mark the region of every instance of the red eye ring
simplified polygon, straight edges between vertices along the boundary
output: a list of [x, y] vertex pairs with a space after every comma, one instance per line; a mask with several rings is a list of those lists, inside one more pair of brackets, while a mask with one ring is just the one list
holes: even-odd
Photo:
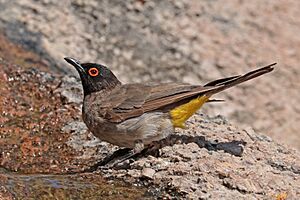
[[98, 76], [99, 72], [99, 70], [97, 68], [93, 67], [94, 68], [90, 68], [88, 71], [89, 75], [93, 77]]

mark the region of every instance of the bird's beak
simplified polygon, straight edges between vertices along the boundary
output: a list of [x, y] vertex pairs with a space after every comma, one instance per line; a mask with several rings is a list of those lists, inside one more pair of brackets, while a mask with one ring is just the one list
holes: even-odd
[[74, 66], [79, 73], [79, 74], [83, 75], [85, 72], [85, 71], [78, 60], [75, 59], [70, 57], [65, 57], [64, 59], [70, 64]]

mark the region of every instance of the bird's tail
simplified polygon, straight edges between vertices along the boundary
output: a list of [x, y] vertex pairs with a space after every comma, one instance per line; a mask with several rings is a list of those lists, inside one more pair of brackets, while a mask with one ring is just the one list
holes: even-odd
[[243, 75], [241, 75], [225, 78], [215, 80], [208, 83], [203, 86], [205, 87], [210, 86], [215, 87], [210, 90], [208, 90], [205, 94], [208, 96], [218, 93], [226, 89], [234, 86], [241, 83], [252, 79], [262, 75], [271, 72], [274, 68], [272, 67], [278, 63], [274, 63], [264, 67], [251, 71]]

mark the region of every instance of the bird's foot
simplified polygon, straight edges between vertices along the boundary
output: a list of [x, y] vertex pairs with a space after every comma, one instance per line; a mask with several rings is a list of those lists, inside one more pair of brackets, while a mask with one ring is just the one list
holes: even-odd
[[113, 154], [106, 157], [104, 159], [85, 170], [83, 171], [86, 172], [93, 172], [99, 169], [119, 168], [123, 168], [129, 165], [130, 163], [130, 159], [136, 156], [142, 152], [144, 148], [144, 145], [142, 141], [136, 141], [134, 149], [124, 148], [126, 149], [120, 149], [114, 152]]
[[116, 168], [125, 167], [129, 165], [130, 163], [130, 159], [133, 158], [141, 153], [144, 149], [144, 145], [142, 141], [139, 140], [135, 142], [135, 144], [134, 149], [133, 149], [126, 154], [122, 155], [118, 157], [113, 160], [111, 160], [105, 164], [105, 167], [112, 168]]

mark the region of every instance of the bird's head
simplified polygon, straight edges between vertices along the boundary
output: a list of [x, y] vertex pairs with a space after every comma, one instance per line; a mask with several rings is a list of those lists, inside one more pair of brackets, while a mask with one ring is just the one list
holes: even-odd
[[79, 74], [82, 82], [84, 93], [85, 96], [91, 94], [91, 93], [100, 91], [104, 89], [108, 89], [113, 88], [117, 85], [121, 84], [120, 82], [112, 72], [106, 67], [100, 64], [92, 63], [81, 63], [75, 59], [74, 58], [66, 57], [65, 60], [69, 63], [75, 67]]

